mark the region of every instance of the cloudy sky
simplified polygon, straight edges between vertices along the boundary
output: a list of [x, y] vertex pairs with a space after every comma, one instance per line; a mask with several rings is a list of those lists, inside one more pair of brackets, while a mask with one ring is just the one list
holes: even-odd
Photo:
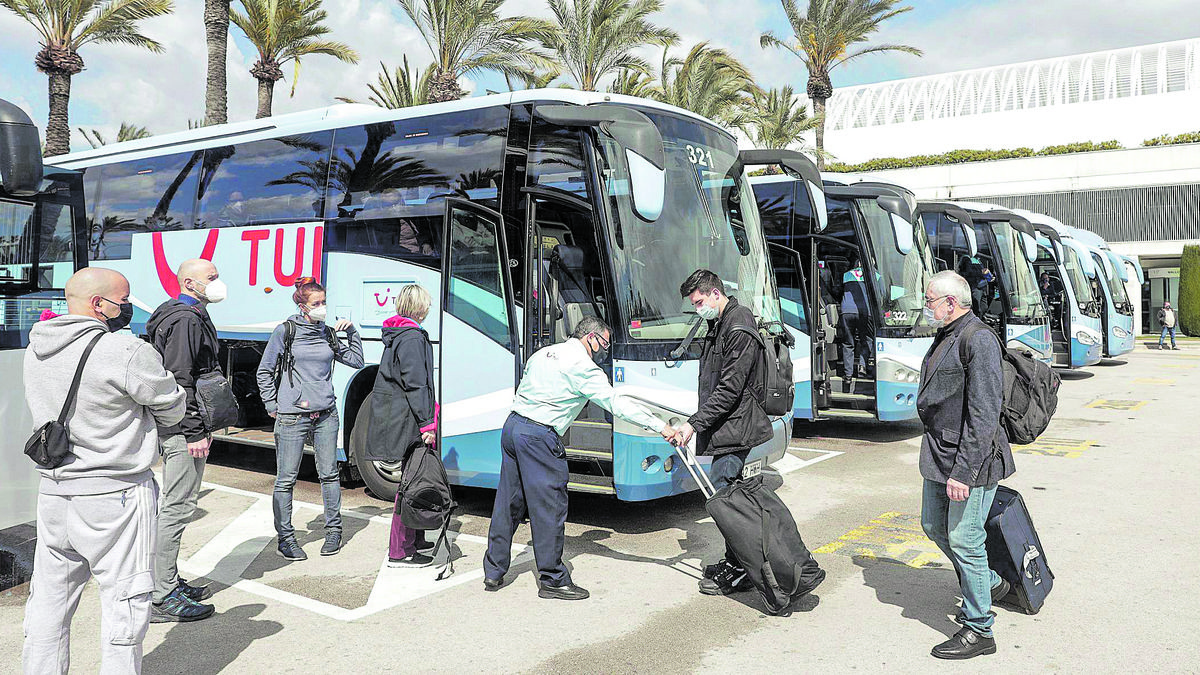
[[[1082, 0], [911, 0], [914, 10], [894, 20], [872, 41], [910, 44], [924, 50], [924, 58], [886, 54], [869, 56], [833, 72], [836, 87], [1200, 36], [1200, 11], [1195, 0], [1146, 0], [1136, 4]], [[174, 15], [144, 22], [143, 31], [165, 45], [161, 55], [122, 45], [86, 45], [81, 51], [87, 69], [72, 79], [71, 127], [97, 128], [111, 137], [122, 120], [162, 133], [185, 128], [189, 119], [202, 119], [206, 52], [202, 20], [202, 0], [177, 0]], [[278, 114], [332, 104], [335, 96], [367, 97], [366, 83], [374, 80], [380, 61], [395, 66], [406, 53], [411, 64], [421, 69], [431, 60], [426, 46], [394, 0], [325, 0], [333, 38], [351, 44], [362, 56], [358, 65], [345, 64], [327, 56], [305, 59], [294, 98], [288, 98], [293, 70], [285, 68], [286, 79], [276, 86], [274, 111]], [[762, 86], [791, 84], [803, 92], [806, 76], [803, 66], [785, 51], [759, 49], [758, 36], [767, 29], [783, 36], [789, 31], [778, 0], [667, 0], [656, 21], [675, 29], [682, 37], [681, 51], [703, 39], [728, 49], [749, 66]], [[46, 119], [46, 77], [36, 71], [32, 60], [39, 47], [35, 30], [5, 9], [0, 13], [0, 96], [24, 107], [41, 126]], [[256, 83], [248, 72], [257, 55], [235, 26], [228, 61], [230, 120], [252, 119], [256, 104]], [[508, 0], [505, 13], [548, 16], [545, 0]], [[505, 88], [502, 79], [482, 73], [463, 85], [474, 93]], [[73, 149], [88, 147], [78, 132], [73, 132]]]

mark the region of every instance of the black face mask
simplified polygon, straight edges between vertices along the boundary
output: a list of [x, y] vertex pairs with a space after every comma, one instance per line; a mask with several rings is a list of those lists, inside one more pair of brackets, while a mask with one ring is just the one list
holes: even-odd
[[601, 346], [598, 337], [596, 342], [597, 348], [592, 352], [591, 357], [594, 363], [601, 366], [609, 357], [608, 348]]
[[120, 308], [120, 312], [117, 317], [110, 318], [105, 315], [105, 322], [110, 332], [116, 332], [128, 326], [133, 316], [133, 307], [132, 303], [117, 303], [106, 298], [101, 298], [105, 301], [118, 306]]

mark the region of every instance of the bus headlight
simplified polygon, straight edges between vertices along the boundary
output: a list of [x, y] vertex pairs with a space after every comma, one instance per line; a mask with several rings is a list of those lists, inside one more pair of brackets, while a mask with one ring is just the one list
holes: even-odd
[[1075, 334], [1075, 338], [1082, 344], [1088, 346], [1093, 346], [1099, 344], [1098, 340], [1087, 332], [1085, 331], [1079, 331]]
[[919, 382], [920, 375], [919, 371], [889, 359], [880, 359], [877, 364], [877, 380], [913, 384]]
[[1124, 329], [1118, 326], [1113, 328], [1113, 331], [1116, 337], [1123, 339], [1129, 337], [1130, 333]]

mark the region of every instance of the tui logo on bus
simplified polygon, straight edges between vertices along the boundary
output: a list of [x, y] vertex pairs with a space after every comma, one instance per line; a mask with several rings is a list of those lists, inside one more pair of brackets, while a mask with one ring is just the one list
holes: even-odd
[[[321, 278], [324, 225], [308, 226], [264, 228], [260, 227], [216, 229], [209, 230], [204, 245], [196, 257], [214, 262], [221, 268], [221, 262], [214, 259], [222, 231], [228, 231], [227, 240], [235, 229], [240, 229], [240, 240], [248, 247], [247, 286], [254, 287], [259, 285], [259, 260], [264, 248], [273, 255], [272, 268], [274, 282], [284, 288], [293, 286], [306, 267], [319, 282]], [[182, 259], [175, 261], [174, 266], [166, 257], [163, 232], [155, 232], [151, 234], [155, 269], [164, 292], [170, 297], [176, 297], [181, 293], [175, 271]], [[285, 241], [291, 233], [294, 237], [294, 246], [287, 246]], [[228, 278], [233, 276], [233, 270], [222, 270]], [[307, 267], [304, 258], [306, 253], [310, 254]]]

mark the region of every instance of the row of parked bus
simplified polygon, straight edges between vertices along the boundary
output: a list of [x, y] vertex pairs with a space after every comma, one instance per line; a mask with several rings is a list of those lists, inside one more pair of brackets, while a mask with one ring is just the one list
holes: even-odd
[[[220, 431], [217, 438], [247, 446], [272, 447], [271, 423], [258, 396], [254, 373], [271, 330], [293, 312], [289, 288], [299, 276], [315, 276], [327, 286], [332, 317], [358, 323], [368, 366], [358, 371], [338, 365], [333, 376], [342, 427], [339, 446], [349, 474], [383, 498], [395, 493], [400, 466], [363, 459], [356, 420], [370, 393], [382, 347], [381, 329], [403, 284], [421, 282], [435, 298], [425, 327], [434, 343], [442, 418], [438, 444], [453, 483], [494, 488], [500, 471], [499, 435], [525, 359], [537, 349], [566, 339], [582, 316], [602, 316], [613, 328], [612, 361], [605, 365], [617, 390], [642, 401], [675, 425], [697, 407], [698, 343], [678, 353], [699, 318], [676, 290], [693, 269], [710, 268], [777, 339], [791, 343], [797, 383], [794, 414], [774, 420], [774, 438], [751, 453], [747, 471], [756, 471], [785, 453], [794, 422], [842, 413], [888, 420], [913, 419], [922, 359], [934, 333], [921, 319], [925, 284], [938, 269], [957, 269], [976, 284], [976, 311], [1008, 341], [1062, 367], [1081, 367], [1132, 348], [1132, 309], [1121, 283], [1137, 265], [1108, 251], [1104, 241], [1040, 215], [981, 204], [922, 202], [898, 185], [824, 181], [810, 160], [788, 151], [740, 150], [732, 134], [692, 112], [638, 98], [564, 90], [533, 90], [395, 110], [351, 104], [158, 136], [53, 158], [57, 168], [43, 170], [35, 150], [13, 140], [29, 119], [14, 106], [0, 107], [4, 184], [0, 194], [0, 286], [5, 317], [3, 380], [20, 382], [20, 351], [40, 310], [61, 305], [62, 283], [81, 264], [120, 270], [132, 282], [135, 334], [158, 304], [178, 293], [173, 271], [187, 258], [210, 258], [229, 288], [229, 299], [209, 308], [222, 340], [221, 363], [243, 405], [238, 426]], [[696, 488], [659, 438], [589, 407], [566, 435], [572, 489], [644, 501]], [[5, 475], [32, 474], [18, 450], [23, 434], [4, 434]], [[19, 390], [4, 392], [4, 429], [26, 429]], [[864, 282], [852, 331], [842, 310], [847, 274]], [[783, 166], [784, 176], [750, 178], [756, 168]], [[858, 368], [843, 368], [847, 352]]]
[[[789, 153], [781, 159], [784, 174], [751, 178], [772, 259], [785, 322], [795, 337], [796, 386], [795, 418], [813, 420], [829, 414], [866, 413], [880, 420], [913, 419], [921, 359], [933, 341], [933, 330], [920, 322], [924, 288], [932, 273], [951, 269], [963, 275], [973, 288], [973, 311], [1011, 346], [1059, 368], [1082, 368], [1131, 351], [1134, 345], [1133, 306], [1125, 286], [1134, 275], [1143, 284], [1143, 272], [1137, 260], [1115, 254], [1101, 237], [1042, 214], [978, 202], [922, 201], [902, 186], [873, 182], [844, 183], [816, 178], [816, 170], [805, 157]], [[848, 323], [841, 315], [856, 274], [865, 280], [866, 302], [852, 303], [860, 316]], [[846, 362], [863, 337], [872, 351], [865, 374]]]

